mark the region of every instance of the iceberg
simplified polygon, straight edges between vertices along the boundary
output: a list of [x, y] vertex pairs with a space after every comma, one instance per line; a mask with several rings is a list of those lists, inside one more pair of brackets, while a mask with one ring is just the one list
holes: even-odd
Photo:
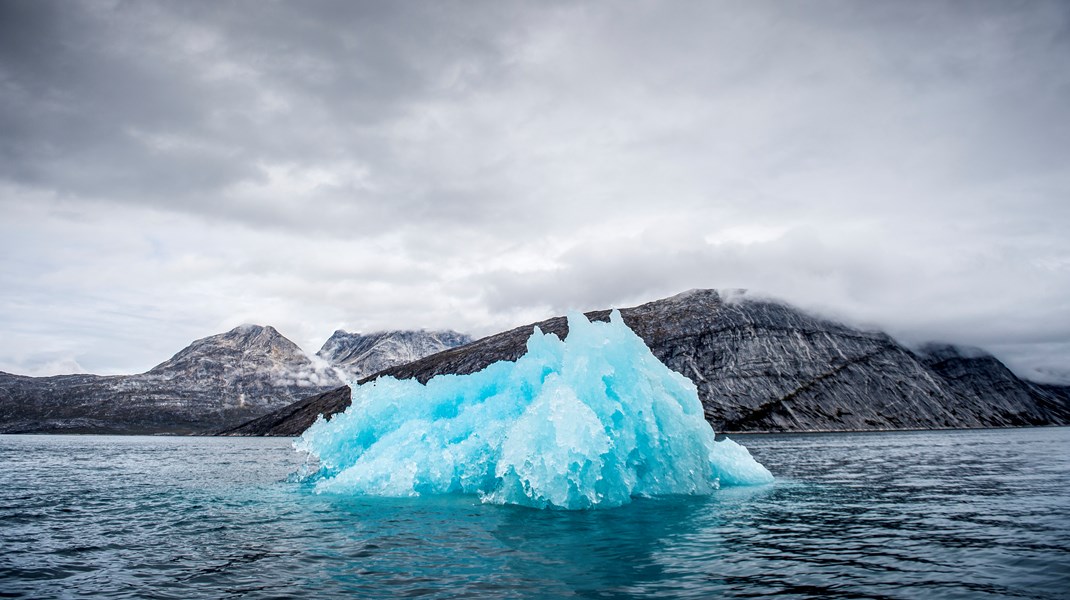
[[475, 494], [484, 502], [541, 508], [580, 509], [621, 506], [636, 497], [709, 494], [722, 486], [765, 484], [774, 478], [744, 447], [728, 439], [718, 440], [704, 416], [694, 383], [663, 365], [625, 324], [618, 311], [613, 311], [609, 322], [590, 322], [580, 313], [568, 315], [569, 333], [564, 340], [535, 328], [526, 345], [526, 353], [515, 362], [500, 361], [470, 375], [438, 375], [426, 383], [385, 377], [354, 387], [351, 407], [327, 421], [321, 416], [294, 444], [319, 460], [319, 471], [312, 477], [315, 491], [395, 497], [434, 494]]

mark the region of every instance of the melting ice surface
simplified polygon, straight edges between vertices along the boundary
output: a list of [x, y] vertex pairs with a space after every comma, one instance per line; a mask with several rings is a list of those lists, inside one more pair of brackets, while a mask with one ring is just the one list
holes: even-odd
[[390, 496], [455, 493], [476, 494], [485, 502], [545, 508], [580, 509], [623, 505], [633, 497], [678, 494], [706, 495], [721, 486], [771, 483], [772, 475], [742, 446], [730, 440], [716, 441], [692, 382], [663, 365], [614, 310], [609, 323], [590, 322], [581, 314], [569, 315], [569, 333], [565, 341], [536, 329], [527, 342], [527, 353], [515, 362], [501, 361], [471, 375], [440, 375], [424, 383], [386, 377], [353, 388], [353, 405], [327, 422], [321, 417], [294, 445], [318, 458], [321, 467], [315, 491]]

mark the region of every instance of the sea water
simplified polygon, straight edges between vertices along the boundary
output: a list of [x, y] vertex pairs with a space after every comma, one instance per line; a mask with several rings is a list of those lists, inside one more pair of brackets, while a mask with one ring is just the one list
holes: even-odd
[[0, 596], [20, 598], [176, 598], [395, 597], [490, 598], [622, 597], [967, 598], [1066, 598], [1070, 583], [1070, 428], [1008, 430], [838, 434], [750, 435], [737, 438], [777, 477], [769, 486], [723, 488], [705, 496], [639, 499], [625, 506], [603, 510], [561, 511], [483, 504], [477, 497], [460, 495], [387, 498], [314, 493], [312, 484], [293, 481], [304, 460], [287, 439], [72, 436], [0, 436]]

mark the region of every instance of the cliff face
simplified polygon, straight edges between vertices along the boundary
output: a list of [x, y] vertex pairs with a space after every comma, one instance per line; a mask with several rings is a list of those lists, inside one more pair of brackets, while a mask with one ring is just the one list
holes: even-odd
[[1004, 418], [1017, 420], [1016, 425], [1039, 425], [1052, 424], [1053, 416], [1057, 418], [1057, 423], [1066, 423], [1070, 418], [1070, 388], [1063, 386], [1045, 385], [1020, 379], [996, 358], [977, 348], [965, 348], [939, 344], [929, 344], [919, 349], [917, 353], [920, 360], [950, 384], [958, 394], [974, 404], [984, 404]]
[[347, 381], [355, 381], [390, 367], [414, 361], [429, 355], [472, 342], [471, 336], [451, 331], [390, 331], [367, 334], [351, 333], [338, 329], [316, 354], [339, 370]]
[[[915, 354], [884, 333], [859, 330], [806, 314], [783, 304], [734, 295], [727, 300], [714, 290], [696, 290], [622, 311], [623, 318], [664, 364], [690, 378], [696, 385], [708, 419], [717, 431], [788, 431], [990, 427], [1070, 423], [1070, 404], [1063, 388], [1023, 382], [991, 356], [946, 357], [932, 349]], [[415, 378], [424, 382], [437, 374], [469, 374], [499, 360], [516, 360], [522, 353], [534, 325], [563, 337], [567, 334], [566, 318], [559, 317], [499, 334], [377, 373], [402, 378]], [[303, 415], [332, 414], [338, 404], [318, 410], [315, 403], [304, 405]], [[315, 416], [303, 423], [288, 423], [289, 431], [304, 430]], [[609, 310], [587, 313], [590, 319], [607, 320]], [[246, 434], [272, 435], [277, 430], [260, 428]]]
[[347, 385], [314, 396], [300, 400], [280, 409], [237, 426], [217, 431], [217, 435], [256, 436], [299, 436], [317, 419], [320, 414], [331, 415], [345, 410], [351, 404], [351, 390]]
[[[733, 295], [728, 299], [714, 290], [696, 290], [622, 311], [623, 318], [664, 364], [690, 378], [696, 384], [707, 418], [718, 431], [794, 431], [1023, 426], [1070, 423], [1070, 388], [1023, 381], [992, 356], [977, 350], [932, 344], [912, 352], [882, 332], [862, 331], [810, 315], [783, 304]], [[0, 432], [185, 433], [226, 430], [235, 435], [298, 435], [320, 414], [331, 415], [349, 405], [349, 391], [330, 367], [311, 361], [298, 347], [270, 327], [243, 326], [224, 334], [201, 339], [146, 373], [127, 376], [71, 375], [37, 378], [0, 373]], [[563, 337], [568, 334], [566, 318], [559, 317], [502, 333], [384, 369], [360, 382], [384, 375], [425, 381], [438, 374], [475, 372], [496, 361], [518, 359], [534, 326]], [[394, 332], [364, 336], [337, 331], [320, 352], [320, 356], [357, 376], [377, 367], [468, 340], [467, 336], [450, 332]], [[587, 317], [605, 321], [610, 311], [594, 311]]]
[[270, 327], [244, 325], [229, 332], [197, 340], [170, 359], [143, 374], [124, 376], [71, 375], [37, 378], [0, 373], [0, 432], [139, 433], [185, 433], [209, 431], [240, 423], [288, 405], [296, 400], [337, 387], [342, 382], [331, 369], [314, 364], [297, 346]]

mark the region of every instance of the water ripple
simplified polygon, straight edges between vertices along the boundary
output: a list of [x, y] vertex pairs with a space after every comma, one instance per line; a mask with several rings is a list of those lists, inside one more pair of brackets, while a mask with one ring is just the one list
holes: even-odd
[[6, 469], [0, 499], [0, 598], [280, 598], [303, 596], [514, 598], [728, 597], [847, 598], [1066, 598], [1070, 583], [1070, 428], [925, 433], [740, 436], [740, 440], [779, 477], [773, 486], [725, 489], [710, 497], [643, 500], [615, 510], [566, 512], [483, 505], [471, 497], [388, 499], [316, 496], [293, 475], [304, 463], [284, 439], [258, 439], [0, 436], [0, 457]]

